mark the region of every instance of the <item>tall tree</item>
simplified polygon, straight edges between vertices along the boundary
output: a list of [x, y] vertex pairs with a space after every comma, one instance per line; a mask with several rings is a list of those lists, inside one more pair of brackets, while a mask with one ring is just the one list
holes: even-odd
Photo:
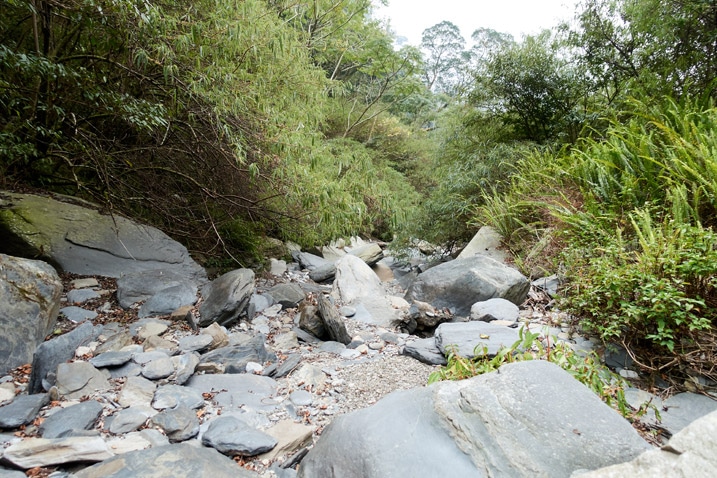
[[431, 90], [445, 92], [450, 92], [459, 81], [458, 76], [462, 66], [467, 59], [465, 52], [465, 40], [456, 25], [448, 21], [443, 21], [423, 31], [421, 45], [421, 49], [426, 53], [424, 76], [427, 87]]

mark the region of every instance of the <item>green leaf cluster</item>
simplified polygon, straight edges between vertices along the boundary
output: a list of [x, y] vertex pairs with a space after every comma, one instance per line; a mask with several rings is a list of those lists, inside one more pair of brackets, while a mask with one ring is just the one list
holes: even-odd
[[613, 407], [627, 418], [635, 418], [635, 413], [625, 399], [624, 390], [626, 385], [625, 381], [602, 364], [597, 356], [593, 353], [583, 355], [574, 351], [569, 345], [552, 337], [547, 339], [547, 346], [543, 345], [540, 332], [532, 332], [522, 326], [519, 330], [519, 339], [509, 347], [501, 347], [494, 357], [487, 356], [487, 347], [478, 345], [472, 359], [462, 357], [456, 353], [455, 347], [448, 347], [447, 365], [429, 375], [429, 384], [444, 380], [461, 380], [498, 370], [502, 365], [529, 360], [545, 360], [555, 363], [593, 391], [607, 404]]

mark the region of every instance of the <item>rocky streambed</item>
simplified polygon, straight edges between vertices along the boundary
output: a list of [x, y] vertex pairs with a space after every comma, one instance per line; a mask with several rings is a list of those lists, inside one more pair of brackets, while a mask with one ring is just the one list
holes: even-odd
[[[540, 334], [540, 341], [563, 340], [581, 354], [595, 347], [565, 315], [550, 307], [556, 283], [548, 277], [532, 283], [492, 254], [498, 248], [485, 242], [485, 231], [454, 261], [427, 265], [420, 254], [414, 263], [397, 262], [374, 243], [338, 244], [323, 249], [320, 256], [294, 249], [291, 262], [272, 258], [268, 271], [233, 270], [210, 281], [182, 247], [154, 229], [122, 221], [81, 222], [94, 214], [76, 209], [47, 212], [52, 207], [66, 207], [43, 199], [0, 195], [0, 218], [14, 214], [23, 219], [0, 226], [4, 234], [11, 234], [14, 254], [26, 234], [30, 253], [53, 252], [46, 262], [0, 254], [0, 327], [5, 340], [0, 348], [0, 476], [268, 476], [291, 477], [576, 476], [592, 469], [592, 476], [613, 476], [602, 467], [625, 466], [633, 474], [691, 470], [691, 477], [714, 468], [708, 451], [717, 421], [715, 402], [705, 395], [682, 393], [663, 400], [638, 389], [628, 389], [628, 398], [636, 408], [650, 399], [662, 417], [646, 415], [644, 426], [673, 437], [663, 450], [653, 448], [628, 422], [560, 367], [540, 361], [509, 364], [492, 373], [459, 382], [425, 383], [452, 346], [466, 357], [485, 349], [490, 354], [516, 341], [521, 327]], [[628, 356], [607, 357], [624, 378], [640, 379]], [[39, 227], [50, 219], [57, 236]], [[40, 220], [26, 210], [40, 203]], [[61, 278], [49, 263], [64, 271]]]

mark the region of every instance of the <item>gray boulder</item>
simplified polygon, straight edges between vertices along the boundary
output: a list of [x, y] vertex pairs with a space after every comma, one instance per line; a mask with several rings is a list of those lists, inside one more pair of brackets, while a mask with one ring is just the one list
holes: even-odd
[[232, 460], [213, 449], [189, 444], [175, 444], [131, 452], [117, 456], [74, 473], [77, 478], [147, 478], [170, 477], [210, 477], [217, 478], [226, 477], [249, 478], [258, 476], [246, 470], [238, 465]]
[[632, 461], [610, 466], [586, 473], [577, 473], [572, 476], [585, 478], [661, 477], [680, 478], [713, 477], [717, 468], [717, 410], [704, 417], [694, 421], [671, 438], [668, 444], [659, 449], [647, 451]]
[[300, 302], [304, 300], [305, 294], [302, 288], [296, 283], [286, 283], [282, 284], [278, 284], [269, 289], [266, 294], [270, 295], [276, 303], [281, 304], [284, 309], [291, 308], [296, 308]]
[[199, 309], [201, 317], [198, 323], [199, 327], [205, 327], [215, 322], [224, 326], [228, 326], [238, 321], [240, 316], [245, 313], [255, 287], [253, 271], [248, 269], [238, 269], [224, 274], [211, 282], [203, 292], [205, 299]]
[[440, 264], [417, 276], [406, 292], [406, 300], [410, 302], [417, 300], [430, 303], [438, 309], [445, 308], [452, 309], [456, 315], [467, 316], [474, 303], [498, 297], [508, 300], [517, 305], [521, 304], [527, 296], [530, 284], [526, 278], [516, 270], [486, 256], [477, 255]]
[[150, 424], [159, 428], [164, 432], [171, 442], [179, 442], [187, 440], [197, 435], [199, 431], [199, 421], [194, 411], [186, 406], [181, 405], [172, 409], [166, 409], [153, 416], [150, 420]]
[[650, 448], [625, 419], [605, 404], [593, 393], [556, 365], [541, 360], [504, 365], [499, 371], [458, 382], [443, 382], [424, 388], [392, 393], [373, 406], [336, 418], [324, 431], [315, 446], [302, 461], [298, 476], [317, 478], [331, 477], [358, 478], [409, 476], [415, 478], [443, 476], [467, 477], [472, 476], [568, 477], [577, 469], [594, 469], [632, 459]]
[[0, 196], [0, 237], [8, 238], [0, 245], [0, 251], [24, 257], [40, 257], [65, 271], [79, 274], [118, 277], [125, 273], [158, 269], [171, 270], [198, 280], [206, 280], [205, 270], [190, 258], [186, 248], [155, 228], [137, 223], [118, 215], [104, 215], [99, 213], [99, 206], [89, 203], [84, 206], [77, 205], [78, 199], [66, 198], [74, 203], [59, 201], [48, 197], [2, 192]]
[[496, 320], [506, 321], [515, 323], [518, 320], [520, 311], [517, 305], [505, 299], [499, 298], [494, 298], [484, 301], [475, 303], [471, 308], [471, 320], [490, 322]]
[[[2, 335], [0, 342], [0, 376], [14, 368], [31, 362], [36, 348], [52, 331], [58, 315], [62, 290], [62, 283], [56, 271], [45, 262], [25, 259], [0, 254], [0, 328]], [[4, 211], [0, 207], [0, 215]], [[4, 236], [0, 229], [0, 237]]]

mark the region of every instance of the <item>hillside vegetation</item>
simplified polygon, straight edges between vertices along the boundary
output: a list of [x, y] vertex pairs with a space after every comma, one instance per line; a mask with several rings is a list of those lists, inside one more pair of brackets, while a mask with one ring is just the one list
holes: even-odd
[[265, 0], [177, 2], [173, 0], [3, 0], [0, 21], [0, 188], [48, 191], [93, 199], [111, 212], [129, 215], [156, 225], [184, 243], [204, 262], [228, 266], [261, 260], [266, 236], [312, 245], [355, 234], [405, 242], [416, 237], [449, 247], [467, 241], [481, 224], [499, 229], [523, 273], [533, 276], [559, 271], [567, 281], [561, 306], [607, 343], [622, 343], [645, 371], [678, 377], [680, 386], [698, 388], [697, 374], [717, 380], [715, 221], [717, 202], [717, 110], [714, 105], [717, 62], [717, 0], [583, 0], [572, 22], [522, 39], [481, 27], [467, 39], [448, 21], [425, 30], [421, 47], [395, 47], [391, 31], [371, 17], [371, 0]]

